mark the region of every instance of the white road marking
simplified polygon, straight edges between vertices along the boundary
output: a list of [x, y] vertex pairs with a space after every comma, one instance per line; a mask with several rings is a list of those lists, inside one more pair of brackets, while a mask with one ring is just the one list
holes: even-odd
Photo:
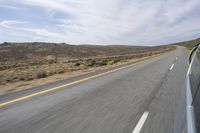
[[141, 130], [149, 114], [149, 112], [145, 111], [138, 122], [132, 133], [140, 133]]
[[178, 57], [176, 57], [176, 60], [178, 60]]
[[170, 68], [170, 70], [172, 70], [174, 66], [174, 64], [172, 64]]

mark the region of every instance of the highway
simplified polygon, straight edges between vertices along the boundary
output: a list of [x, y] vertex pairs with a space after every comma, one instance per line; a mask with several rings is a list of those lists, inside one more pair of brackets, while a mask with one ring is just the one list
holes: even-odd
[[6, 95], [0, 96], [0, 132], [3, 133], [169, 133], [174, 131], [174, 127], [180, 126], [175, 121], [180, 119], [177, 112], [183, 99], [181, 98], [184, 93], [186, 72], [188, 67], [186, 50], [179, 46], [176, 50], [135, 64], [93, 73], [75, 77], [61, 81], [12, 93]]

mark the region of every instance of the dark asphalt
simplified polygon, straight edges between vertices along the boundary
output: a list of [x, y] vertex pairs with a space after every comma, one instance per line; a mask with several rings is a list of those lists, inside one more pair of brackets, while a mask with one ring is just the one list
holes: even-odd
[[[169, 133], [174, 131], [175, 119], [179, 119], [176, 112], [177, 112], [181, 98], [185, 88], [185, 79], [187, 68], [187, 56], [185, 50], [182, 48], [178, 48], [177, 50], [145, 61], [135, 65], [135, 66], [124, 69], [71, 86], [51, 92], [30, 98], [25, 100], [0, 107], [0, 132], [3, 133], [131, 133], [142, 115], [146, 111], [150, 112], [142, 128], [141, 133]], [[0, 97], [0, 103], [4, 102], [13, 98], [16, 98], [40, 90], [53, 87], [56, 85], [60, 85], [73, 80], [80, 79], [80, 77], [68, 80], [42, 86], [37, 90], [37, 87], [24, 91], [1, 96]], [[174, 65], [172, 70], [169, 69], [173, 63]]]

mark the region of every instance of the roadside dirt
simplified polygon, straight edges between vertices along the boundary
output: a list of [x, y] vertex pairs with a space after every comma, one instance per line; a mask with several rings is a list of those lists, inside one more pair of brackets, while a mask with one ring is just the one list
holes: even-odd
[[158, 55], [152, 55], [154, 56], [145, 57], [136, 59], [128, 60], [123, 62], [119, 62], [115, 64], [111, 65], [104, 66], [100, 67], [96, 67], [88, 69], [76, 71], [63, 73], [64, 74], [58, 74], [54, 75], [44, 78], [36, 79], [29, 81], [23, 81], [12, 83], [8, 83], [4, 85], [0, 85], [0, 95], [1, 95], [17, 91], [22, 90], [36, 86], [44, 85], [45, 84], [55, 82], [57, 81], [66, 79], [72, 77], [78, 76], [84, 74], [101, 70], [108, 68], [109, 68], [126, 64], [131, 63], [135, 63], [139, 61], [142, 61], [153, 57], [160, 56]]

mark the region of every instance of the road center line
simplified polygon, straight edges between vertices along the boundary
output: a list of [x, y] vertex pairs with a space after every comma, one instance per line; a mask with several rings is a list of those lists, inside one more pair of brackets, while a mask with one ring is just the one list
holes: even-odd
[[149, 114], [149, 112], [145, 111], [138, 122], [132, 133], [140, 133], [141, 130]]
[[172, 64], [170, 68], [170, 70], [172, 70], [174, 66], [174, 64]]
[[31, 94], [21, 97], [14, 99], [11, 100], [6, 102], [0, 103], [0, 107], [13, 103], [21, 101], [32, 97], [47, 93], [47, 92], [51, 92], [59, 89], [63, 89], [64, 87], [68, 87], [68, 86], [77, 84], [82, 82], [87, 81], [91, 79], [92, 79], [102, 76], [106, 75], [110, 73], [114, 73], [113, 72], [121, 70], [127, 68], [132, 67], [136, 65], [140, 64], [146, 61], [146, 59], [142, 60], [138, 61], [140, 62], [136, 62], [132, 64], [120, 67], [109, 71], [94, 75], [90, 77], [88, 77], [75, 81], [59, 86], [52, 88], [48, 88], [45, 90]]

